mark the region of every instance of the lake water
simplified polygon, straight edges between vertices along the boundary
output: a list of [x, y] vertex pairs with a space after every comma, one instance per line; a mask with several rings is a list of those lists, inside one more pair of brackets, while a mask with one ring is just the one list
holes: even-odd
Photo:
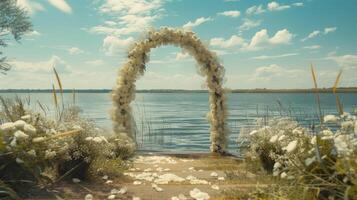
[[[206, 115], [209, 110], [208, 103], [208, 94], [204, 93], [137, 93], [135, 102], [132, 104], [136, 121], [138, 132], [136, 136], [138, 145], [140, 150], [145, 151], [186, 152], [208, 152], [210, 144], [209, 137], [209, 125], [206, 119]], [[247, 94], [235, 93], [233, 94], [228, 94], [228, 102], [229, 116], [228, 121], [230, 130], [229, 143], [229, 151], [233, 153], [237, 152], [237, 146], [236, 141], [241, 127], [252, 126], [258, 117], [270, 116], [290, 116], [307, 126], [311, 125], [313, 119], [316, 122], [317, 111], [314, 94], [289, 94], [291, 93], [275, 94], [262, 93], [256, 94]], [[83, 111], [84, 116], [94, 120], [100, 126], [111, 130], [111, 122], [109, 114], [112, 104], [109, 94], [101, 93], [80, 93], [76, 95], [76, 103]], [[51, 108], [53, 107], [52, 95], [48, 93], [32, 93], [30, 94], [18, 94], [21, 97], [30, 97], [32, 108], [39, 110], [39, 106], [36, 103], [37, 100]], [[322, 109], [325, 114], [337, 114], [336, 109], [335, 96], [332, 94], [321, 94], [321, 105]], [[353, 112], [357, 107], [357, 94], [339, 94], [342, 103], [346, 112]], [[72, 94], [64, 94], [65, 102], [69, 103], [73, 102]], [[0, 96], [12, 97], [17, 94], [1, 93]]]

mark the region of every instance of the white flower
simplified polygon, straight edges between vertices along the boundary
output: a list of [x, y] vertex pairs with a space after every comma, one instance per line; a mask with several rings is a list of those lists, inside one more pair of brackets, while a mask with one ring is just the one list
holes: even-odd
[[275, 135], [271, 137], [269, 141], [272, 143], [275, 143], [278, 139], [279, 136], [277, 135]]
[[275, 169], [273, 170], [280, 168], [282, 166], [280, 162], [275, 162], [273, 168]]
[[92, 141], [93, 139], [93, 137], [86, 137], [85, 140], [88, 141]]
[[102, 138], [100, 137], [95, 137], [91, 140], [97, 143], [99, 143], [103, 142]]
[[317, 141], [317, 137], [315, 136], [314, 135], [311, 139], [310, 143], [314, 145], [315, 145]]
[[10, 122], [9, 122], [2, 124], [0, 127], [0, 131], [5, 132], [11, 131], [15, 129], [15, 127], [14, 123]]
[[17, 144], [17, 140], [15, 136], [10, 143], [11, 148], [12, 147], [15, 147]]
[[198, 200], [207, 200], [211, 197], [208, 194], [208, 193], [203, 192], [196, 188], [194, 188], [194, 189], [190, 191], [190, 195], [193, 199]]
[[29, 124], [25, 124], [24, 126], [24, 130], [26, 133], [35, 134], [36, 132], [36, 128]]
[[32, 150], [27, 151], [27, 154], [31, 156], [36, 157], [36, 152], [33, 148]]
[[300, 135], [303, 133], [302, 130], [298, 129], [300, 128], [295, 128], [292, 132], [293, 134]]
[[85, 200], [93, 200], [93, 195], [91, 194], [87, 194], [84, 199]]
[[339, 154], [346, 153], [348, 150], [348, 146], [346, 142], [346, 136], [344, 135], [338, 135], [338, 136], [334, 138], [334, 143], [337, 150]]
[[288, 144], [289, 145], [285, 147], [285, 149], [288, 153], [292, 152], [296, 149], [298, 142], [299, 141], [295, 140], [291, 142]]
[[223, 177], [218, 177], [217, 180], [224, 181], [226, 179]]
[[21, 164], [25, 162], [21, 159], [20, 158], [16, 158], [16, 162], [19, 164]]
[[20, 130], [19, 130], [14, 133], [14, 137], [15, 137], [19, 140], [25, 140], [30, 136], [26, 134], [22, 131]]
[[45, 159], [51, 159], [55, 157], [56, 156], [56, 152], [55, 151], [47, 150], [45, 152]]
[[116, 196], [112, 194], [113, 195], [110, 195], [106, 198], [111, 200], [115, 199]]
[[32, 142], [35, 143], [37, 143], [45, 141], [45, 137], [35, 137], [37, 138], [33, 138]]
[[31, 115], [25, 115], [20, 118], [23, 120], [27, 120], [31, 118]]
[[107, 180], [108, 180], [109, 177], [106, 175], [105, 174], [102, 178], [102, 179]]
[[316, 158], [315, 155], [314, 157], [308, 158], [305, 160], [305, 166], [309, 167], [307, 166], [310, 166], [314, 161], [315, 163]]
[[72, 178], [72, 182], [74, 183], [78, 183], [82, 181], [81, 180], [77, 178]]
[[339, 119], [337, 116], [333, 115], [327, 115], [325, 116], [324, 117], [324, 123], [337, 123]]
[[283, 180], [284, 179], [287, 177], [287, 174], [284, 172], [282, 172], [280, 176]]
[[139, 185], [143, 183], [140, 181], [135, 181], [134, 180], [133, 185]]
[[249, 135], [251, 136], [255, 135], [258, 131], [256, 130], [254, 130], [250, 132]]
[[278, 139], [278, 141], [282, 141], [286, 136], [285, 135], [281, 135]]
[[18, 129], [23, 129], [26, 123], [25, 121], [21, 120], [16, 120], [18, 121], [14, 122], [14, 126]]

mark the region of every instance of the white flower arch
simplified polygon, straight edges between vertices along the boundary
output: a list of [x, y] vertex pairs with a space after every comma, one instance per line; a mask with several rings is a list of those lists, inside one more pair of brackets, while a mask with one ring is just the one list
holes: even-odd
[[228, 130], [226, 122], [227, 114], [225, 92], [222, 86], [224, 75], [224, 68], [220, 63], [215, 53], [208, 50], [205, 46], [196, 36], [193, 32], [168, 28], [160, 28], [162, 29], [149, 31], [145, 38], [134, 44], [128, 53], [127, 61], [122, 67], [119, 72], [116, 84], [112, 94], [113, 108], [112, 116], [114, 127], [114, 132], [118, 134], [124, 132], [133, 138], [133, 121], [132, 110], [130, 104], [135, 98], [135, 92], [136, 88], [135, 83], [138, 78], [144, 74], [148, 60], [148, 55], [151, 49], [163, 45], [172, 45], [179, 46], [195, 58], [198, 64], [199, 72], [206, 77], [206, 81], [209, 92], [210, 110], [208, 114], [208, 118], [211, 125], [210, 131], [211, 144], [210, 148], [212, 152], [224, 153], [227, 146], [227, 142]]

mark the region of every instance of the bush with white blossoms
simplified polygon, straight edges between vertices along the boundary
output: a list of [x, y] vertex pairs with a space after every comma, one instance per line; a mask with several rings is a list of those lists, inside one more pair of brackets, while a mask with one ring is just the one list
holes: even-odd
[[[259, 121], [256, 128], [250, 131], [244, 130], [241, 134], [239, 141], [245, 141], [247, 144], [246, 160], [255, 164], [259, 162], [264, 169], [275, 177], [279, 183], [289, 187], [281, 187], [285, 194], [297, 195], [304, 199], [356, 199], [357, 193], [357, 116], [346, 113], [340, 116], [328, 115], [324, 117], [324, 121], [320, 125], [313, 129], [299, 126], [298, 123], [288, 118], [274, 118], [264, 122]], [[293, 200], [292, 195], [286, 197]], [[328, 127], [340, 127], [338, 129]]]
[[[59, 119], [53, 120], [40, 113], [33, 112], [24, 105], [23, 101], [16, 99], [17, 100], [0, 98], [2, 105], [0, 112], [0, 191], [7, 189], [5, 193], [14, 194], [18, 193], [21, 197], [26, 197], [27, 190], [42, 184], [50, 183], [58, 178], [66, 178], [70, 179], [75, 178], [85, 179], [89, 173], [91, 164], [98, 159], [105, 159], [110, 158], [119, 153], [114, 151], [117, 146], [121, 146], [117, 151], [123, 150], [124, 154], [132, 155], [133, 150], [131, 150], [133, 145], [128, 142], [118, 145], [109, 142], [102, 134], [104, 130], [99, 129], [94, 122], [80, 116], [80, 110], [76, 107], [71, 106], [63, 110]], [[128, 149], [124, 151], [125, 147], [126, 144]], [[119, 158], [124, 158], [124, 155]], [[122, 139], [118, 137], [117, 140]]]

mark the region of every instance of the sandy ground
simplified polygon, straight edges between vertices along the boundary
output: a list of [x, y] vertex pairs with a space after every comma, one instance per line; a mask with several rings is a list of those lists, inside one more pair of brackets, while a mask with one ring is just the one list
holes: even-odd
[[[242, 189], [255, 187], [255, 183], [256, 175], [242, 169], [241, 161], [234, 157], [222, 157], [209, 154], [179, 155], [161, 155], [148, 154], [144, 155], [138, 155], [133, 158], [129, 164], [129, 168], [125, 171], [123, 176], [114, 178], [109, 176], [103, 176], [101, 180], [93, 183], [59, 184], [51, 190], [55, 198], [60, 199], [84, 199], [87, 195], [87, 200], [96, 199], [121, 199], [162, 200], [160, 199], [173, 200], [196, 199], [202, 200], [218, 198], [222, 191], [232, 189]], [[230, 177], [234, 173], [234, 178]]]

